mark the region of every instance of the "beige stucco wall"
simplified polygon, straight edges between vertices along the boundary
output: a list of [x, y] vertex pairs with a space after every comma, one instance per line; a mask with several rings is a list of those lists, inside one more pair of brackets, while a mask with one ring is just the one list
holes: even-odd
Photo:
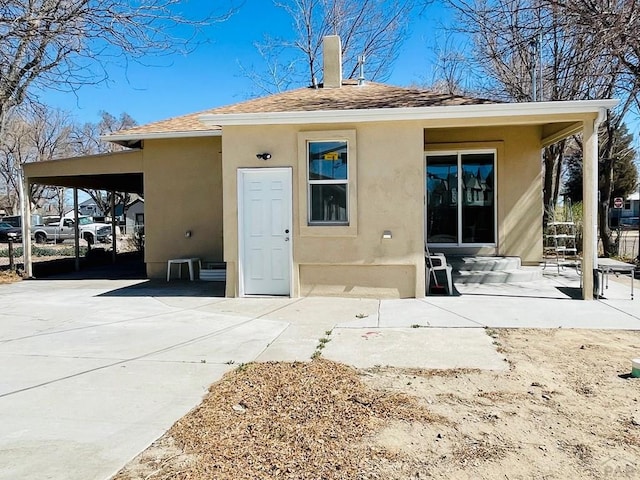
[[[535, 126], [483, 127], [449, 129], [425, 129], [425, 149], [428, 151], [483, 148], [495, 148], [497, 152], [497, 199], [498, 243], [496, 249], [465, 249], [469, 253], [515, 256], [519, 256], [524, 264], [538, 264], [542, 255], [542, 213], [543, 215], [540, 127]], [[455, 252], [455, 248], [444, 251]]]
[[[202, 137], [198, 138], [151, 140], [145, 141], [143, 152], [145, 211], [145, 261], [147, 265], [147, 273], [150, 278], [163, 278], [166, 274], [167, 260], [171, 258], [198, 257], [204, 260], [221, 262], [223, 258], [221, 141], [220, 137]], [[191, 231], [191, 238], [185, 238], [185, 231]]]
[[[542, 189], [539, 126], [458, 128], [445, 129], [431, 128], [424, 122], [409, 122], [295, 126], [245, 126], [223, 127], [224, 239], [224, 249], [227, 266], [227, 296], [238, 296], [237, 168], [291, 167], [293, 171], [293, 295], [335, 295], [419, 297], [424, 295], [424, 150], [475, 148], [495, 148], [497, 152], [497, 198], [498, 244], [496, 248], [481, 249], [476, 253], [520, 256], [526, 264], [538, 262], [542, 252]], [[304, 152], [299, 152], [299, 137], [304, 137], [304, 132], [332, 131], [354, 131], [357, 145], [357, 211], [352, 219], [352, 231], [336, 228], [337, 235], [326, 234], [327, 226], [317, 230], [323, 234], [314, 235], [312, 229], [304, 226], [306, 221], [304, 172]], [[266, 162], [255, 158], [257, 152], [270, 152], [273, 158]], [[382, 239], [384, 230], [392, 231], [393, 239]]]
[[[359, 295], [379, 295], [401, 297], [414, 297], [424, 291], [423, 220], [423, 132], [419, 124], [395, 125], [370, 123], [363, 125], [304, 126], [225, 127], [223, 131], [224, 174], [224, 248], [227, 265], [227, 295], [238, 295], [237, 248], [237, 169], [261, 167], [293, 167], [293, 295], [320, 294]], [[319, 132], [330, 130], [354, 130], [357, 141], [357, 176], [358, 208], [351, 220], [357, 227], [354, 233], [327, 235], [325, 226], [322, 235], [314, 236], [312, 232], [301, 232], [299, 215], [306, 215], [306, 210], [300, 207], [307, 188], [299, 179], [298, 132], [303, 131]], [[256, 159], [255, 153], [269, 151], [273, 157], [267, 162]], [[382, 239], [383, 230], [392, 230], [393, 239]], [[381, 264], [389, 268], [378, 268]]]

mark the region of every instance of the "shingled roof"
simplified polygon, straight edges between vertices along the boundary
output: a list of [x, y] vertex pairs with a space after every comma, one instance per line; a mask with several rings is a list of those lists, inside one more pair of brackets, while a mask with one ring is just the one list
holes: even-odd
[[208, 126], [199, 120], [201, 116], [207, 114], [240, 114], [290, 112], [383, 109], [420, 107], [473, 105], [497, 103], [489, 100], [446, 94], [436, 93], [425, 89], [401, 87], [372, 82], [367, 82], [361, 85], [352, 80], [343, 81], [343, 88], [302, 88], [242, 102], [143, 125], [117, 132], [111, 136], [120, 138], [126, 136], [143, 138], [147, 135], [193, 132], [195, 134], [199, 133], [214, 132], [220, 128]]

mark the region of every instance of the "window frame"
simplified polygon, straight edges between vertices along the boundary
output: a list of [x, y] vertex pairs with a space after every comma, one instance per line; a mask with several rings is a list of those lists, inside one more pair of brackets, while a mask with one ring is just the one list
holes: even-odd
[[[357, 155], [356, 130], [327, 130], [325, 131], [304, 131], [298, 133], [298, 222], [301, 236], [340, 236], [353, 237], [357, 236]], [[317, 142], [346, 142], [347, 154], [347, 171], [346, 180], [341, 179], [335, 180], [311, 180], [309, 173], [309, 144]], [[311, 187], [315, 184], [346, 184], [346, 215], [347, 221], [311, 221]]]
[[[462, 210], [464, 206], [461, 196], [462, 186], [462, 156], [472, 154], [493, 154], [494, 184], [498, 186], [498, 168], [500, 149], [498, 146], [485, 148], [481, 147], [469, 148], [461, 147], [457, 148], [428, 150], [424, 152], [424, 158], [425, 178], [427, 173], [428, 161], [428, 157], [454, 155], [457, 157], [457, 183], [456, 187], [457, 205], [457, 237], [456, 242], [447, 243], [431, 242], [427, 244], [436, 248], [469, 248], [484, 247], [497, 248], [498, 244], [498, 192], [496, 187], [493, 194], [493, 215], [494, 221], [493, 230], [494, 242], [470, 242], [466, 243], [462, 241], [462, 226], [463, 228]], [[425, 243], [427, 243], [428, 235], [427, 228], [429, 208], [427, 200], [427, 192], [425, 186], [425, 208], [424, 213], [425, 217], [424, 232]]]
[[[307, 185], [307, 226], [348, 226], [350, 221], [349, 210], [349, 166], [350, 162], [349, 149], [349, 144], [348, 140], [306, 140], [306, 149], [307, 159], [306, 163], [307, 169], [306, 177]], [[312, 143], [346, 143], [347, 164], [346, 179], [332, 179], [312, 180], [310, 166], [311, 161], [310, 156]], [[312, 185], [345, 185], [346, 189], [345, 207], [346, 211], [346, 221], [337, 220], [333, 221], [319, 220], [312, 220], [312, 210], [313, 206], [312, 197]]]

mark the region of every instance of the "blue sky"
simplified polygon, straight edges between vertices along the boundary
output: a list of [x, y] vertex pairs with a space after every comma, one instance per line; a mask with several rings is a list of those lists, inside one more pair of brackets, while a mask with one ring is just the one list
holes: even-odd
[[[206, 31], [206, 43], [187, 56], [175, 55], [169, 58], [149, 59], [149, 65], [130, 63], [126, 69], [114, 66], [109, 68], [110, 79], [106, 84], [82, 87], [75, 93], [49, 92], [42, 95], [41, 100], [48, 105], [70, 111], [78, 122], [95, 122], [99, 120], [98, 111], [105, 110], [116, 116], [125, 111], [141, 124], [241, 101], [250, 97], [254, 88], [250, 80], [242, 74], [240, 63], [246, 68], [260, 65], [260, 58], [253, 43], [262, 39], [263, 35], [284, 36], [291, 31], [291, 21], [286, 12], [274, 6], [272, 0], [244, 0], [236, 14], [226, 21], [214, 25]], [[438, 23], [448, 13], [437, 5], [412, 18], [409, 36], [404, 43], [387, 83], [402, 85], [424, 83], [431, 75], [429, 68], [430, 45], [435, 37]], [[189, 8], [196, 11], [211, 1], [192, 0], [182, 4], [187, 14]]]

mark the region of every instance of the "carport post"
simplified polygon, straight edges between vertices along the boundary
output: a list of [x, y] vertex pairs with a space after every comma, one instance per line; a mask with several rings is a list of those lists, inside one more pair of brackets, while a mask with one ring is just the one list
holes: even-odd
[[78, 190], [74, 186], [73, 190], [74, 210], [74, 230], [75, 252], [75, 270], [78, 271], [80, 270], [80, 257], [79, 234], [79, 225], [78, 202]]
[[32, 278], [33, 276], [31, 249], [31, 207], [29, 182], [22, 169], [19, 169], [19, 191], [21, 200], [22, 232], [23, 254], [23, 259], [26, 278]]
[[116, 228], [115, 205], [115, 191], [111, 191], [111, 203], [110, 207], [111, 209], [111, 220], [112, 242], [112, 263], [116, 263]]

